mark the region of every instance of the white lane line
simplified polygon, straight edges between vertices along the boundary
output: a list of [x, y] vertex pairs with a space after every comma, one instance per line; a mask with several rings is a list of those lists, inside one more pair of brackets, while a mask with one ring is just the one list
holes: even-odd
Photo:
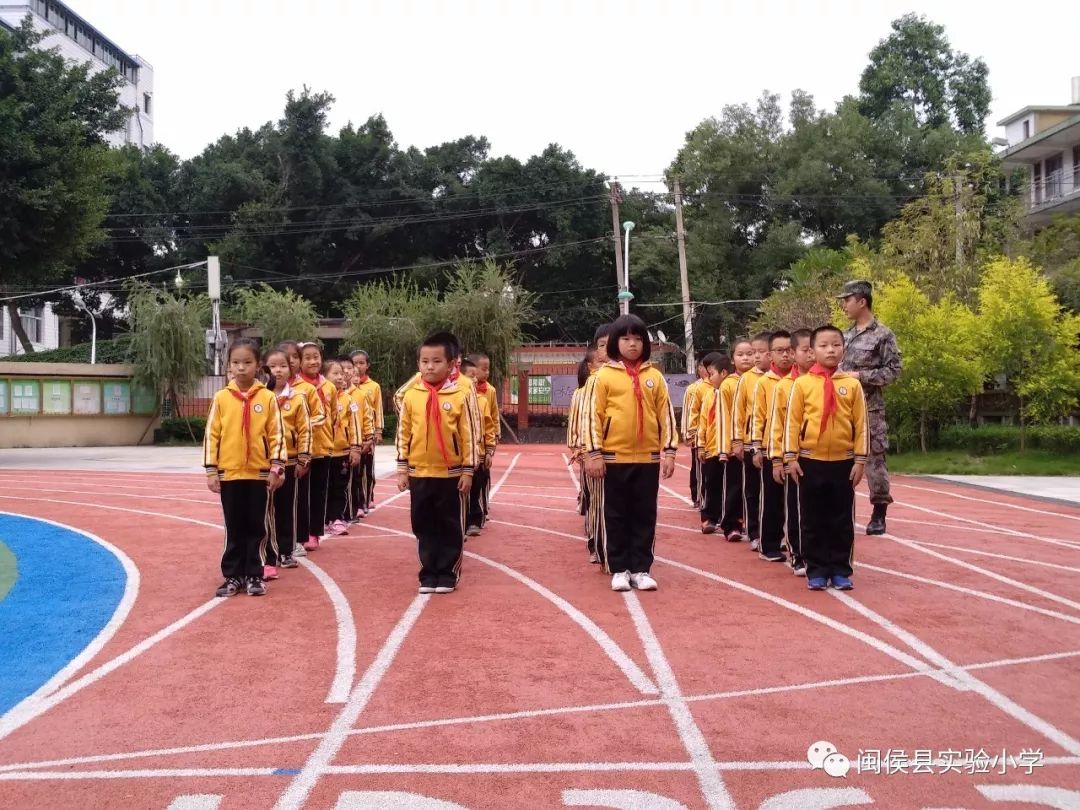
[[[663, 705], [662, 699], [644, 699], [635, 701], [550, 708], [483, 715], [464, 716], [355, 728], [349, 731], [350, 736], [379, 734], [450, 726], [489, 723], [553, 716], [606, 712], [653, 707]], [[0, 765], [0, 772], [115, 762], [174, 755], [221, 751], [319, 740], [324, 737], [323, 732], [285, 736], [86, 756], [64, 759], [34, 761]], [[892, 682], [927, 677], [924, 672], [907, 671], [899, 673], [859, 676], [786, 685], [683, 696], [687, 702], [706, 702], [802, 691], [815, 691], [827, 688]], [[950, 672], [986, 670], [1080, 658], [1080, 649], [1018, 658], [1001, 659], [955, 667]]]
[[[947, 513], [921, 506], [905, 503], [898, 503], [897, 506], [948, 519], [962, 522], [982, 528], [997, 534], [1004, 533], [1010, 536], [1014, 537], [1034, 540], [1057, 546], [1073, 549], [1080, 549], [1080, 545], [1071, 541], [1045, 537], [973, 519]], [[860, 491], [856, 491], [856, 496], [869, 500], [869, 495]]]
[[216, 794], [190, 794], [178, 796], [168, 807], [167, 810], [218, 810], [223, 799], [223, 796]]
[[705, 736], [695, 721], [688, 705], [683, 697], [674, 672], [635, 592], [626, 592], [623, 597], [655, 677], [660, 687], [660, 691], [682, 743], [689, 756], [707, 807], [717, 810], [728, 808], [734, 810], [735, 804], [727, 790]]
[[[1034, 508], [987, 498], [974, 497], [953, 492], [934, 488], [898, 483], [897, 486], [914, 490], [933, 493], [968, 501], [1002, 507], [1047, 516], [1058, 517], [1080, 522], [1080, 516], [1053, 511], [1042, 508]], [[1024, 497], [1020, 494], [1003, 491], [1002, 495], [1011, 495], [1017, 497]]]
[[101, 651], [126, 620], [136, 601], [140, 586], [140, 572], [128, 555], [114, 545], [92, 533], [45, 518], [0, 511], [0, 515], [5, 515], [35, 520], [82, 535], [106, 549], [118, 560], [125, 574], [124, 590], [120, 600], [110, 619], [93, 640], [77, 655], [38, 689], [0, 716], [0, 727], [10, 715], [26, 711], [29, 706], [58, 689]]
[[489, 502], [494, 500], [497, 494], [504, 485], [507, 479], [517, 464], [522, 455], [520, 452], [515, 455], [506, 469], [496, 484], [491, 489], [489, 495]]
[[588, 635], [623, 673], [634, 687], [643, 694], [657, 695], [660, 690], [607, 633], [581, 611], [566, 600], [539, 583], [518, 571], [494, 560], [466, 550], [465, 556], [490, 566], [521, 583], [556, 606]]
[[330, 600], [334, 613], [337, 632], [336, 662], [335, 673], [325, 700], [326, 703], [344, 703], [347, 699], [355, 677], [356, 659], [357, 631], [351, 607], [346, 597], [334, 579], [308, 558], [299, 558], [297, 562], [312, 573], [324, 588]]
[[954, 679], [932, 667], [923, 660], [916, 658], [876, 637], [798, 604], [770, 593], [672, 559], [656, 556], [656, 561], [723, 584], [748, 594], [759, 597], [862, 642], [913, 670], [927, 675], [947, 687], [957, 689], [958, 685]]
[[180, 619], [140, 642], [128, 650], [39, 700], [27, 706], [20, 712], [10, 711], [0, 722], [0, 740], [6, 736], [83, 689], [94, 684], [106, 676], [180, 630], [226, 600], [213, 598], [190, 612]]
[[[122, 483], [118, 484], [100, 483], [94, 480], [92, 494], [102, 489], [136, 490], [141, 491], [161, 492], [164, 486], [169, 486], [172, 482], [159, 484], [155, 486], [148, 486]], [[15, 480], [19, 483], [36, 483], [53, 485], [57, 482], [57, 478], [35, 478], [31, 476], [20, 476]], [[203, 485], [198, 487], [192, 487], [190, 494], [209, 494], [206, 487]], [[218, 505], [220, 501], [209, 498], [203, 501], [210, 504]], [[144, 483], [147, 477], [143, 476], [137, 479]]]
[[[193, 498], [173, 495], [155, 494], [142, 494], [134, 492], [110, 492], [107, 496], [121, 498], [151, 500], [194, 503], [204, 505], [220, 507], [220, 501], [203, 498]], [[56, 493], [76, 495], [101, 495], [100, 491], [92, 489], [53, 488], [39, 485], [33, 485], [21, 486], [17, 484], [8, 483], [4, 485], [8, 491], [15, 490], [22, 490], [41, 493]]]
[[660, 488], [679, 500], [688, 505], [693, 505], [693, 501], [689, 498], [680, 494], [661, 482]]
[[0, 781], [62, 781], [136, 779], [234, 777], [274, 776], [278, 768], [262, 767], [248, 767], [246, 768], [204, 768], [133, 770], [64, 772], [48, 771], [12, 772], [0, 773]]
[[1068, 572], [1080, 574], [1080, 567], [1076, 567], [1026, 558], [973, 549], [961, 546], [956, 546], [921, 540], [910, 540], [919, 545], [942, 549], [957, 551], [964, 553], [1006, 560], [1014, 562], [1051, 568]]
[[[561, 457], [564, 463], [566, 469], [570, 477], [575, 490], [580, 490], [581, 482], [580, 482], [575, 468], [575, 464], [571, 463], [569, 456], [565, 453], [561, 453]], [[574, 499], [569, 496], [553, 496], [556, 497], [563, 498], [569, 500]]]
[[47, 499], [19, 496], [13, 496], [0, 493], [0, 499], [7, 500], [27, 501], [46, 505], [61, 504], [90, 507], [110, 511], [154, 517], [163, 517], [221, 530], [222, 525], [214, 523], [165, 513], [114, 506], [92, 502], [85, 502], [51, 498]]
[[406, 490], [396, 493], [382, 501], [376, 503], [369, 512], [377, 511], [381, 508], [388, 506], [400, 498], [404, 497], [409, 494], [409, 490]]
[[933, 557], [1013, 587], [1039, 596], [1045, 599], [1062, 604], [1080, 612], [1080, 603], [1049, 592], [1044, 589], [1029, 584], [1020, 580], [1005, 576], [965, 561], [957, 559], [933, 550], [906, 539], [887, 533], [883, 537], [905, 547]]
[[[890, 516], [887, 520], [891, 523], [901, 523], [946, 530], [950, 532], [966, 532], [984, 535], [997, 535], [1011, 537], [1018, 537], [1016, 530], [964, 525], [952, 523], [943, 523]], [[1062, 538], [1031, 534], [1030, 538], [1070, 548], [1078, 548], [1074, 541]], [[993, 539], [983, 537], [987, 540]]]
[[[997, 690], [965, 671], [950, 673], [969, 690], [978, 693], [993, 705], [1019, 722], [1057, 744], [1074, 756], [1080, 755], [1080, 741], [1021, 706]], [[956, 668], [953, 662], [907, 631], [899, 628], [888, 619], [859, 602], [848, 593], [832, 590], [831, 595], [863, 616], [917, 649], [928, 659], [942, 666]]]
[[927, 578], [899, 571], [884, 568], [861, 562], [856, 562], [856, 568], [869, 570], [907, 580], [930, 585], [999, 603], [1023, 610], [1032, 612], [1075, 624], [1080, 624], [1080, 617], [1070, 615], [1003, 597], [987, 592], [968, 588], [951, 583]]
[[347, 739], [348, 733], [365, 709], [379, 684], [385, 676], [402, 645], [431, 597], [419, 594], [412, 601], [387, 638], [373, 661], [352, 691], [347, 702], [301, 770], [281, 796], [275, 806], [279, 810], [297, 810], [303, 806], [319, 779], [324, 773]]

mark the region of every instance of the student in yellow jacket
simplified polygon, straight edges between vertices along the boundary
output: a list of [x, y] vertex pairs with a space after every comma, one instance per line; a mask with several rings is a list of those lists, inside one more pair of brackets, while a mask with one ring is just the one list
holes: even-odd
[[725, 415], [730, 414], [731, 426], [729, 433], [731, 444], [726, 450], [728, 459], [725, 466], [725, 502], [721, 528], [728, 542], [742, 541], [746, 508], [743, 493], [744, 465], [743, 445], [736, 440], [742, 416], [736, 412], [744, 377], [754, 368], [754, 351], [749, 340], [740, 340], [735, 344], [732, 356], [735, 372], [724, 380], [720, 390]]
[[754, 393], [758, 384], [769, 369], [769, 332], [761, 332], [751, 339], [753, 365], [746, 372], [740, 372], [740, 383], [735, 399], [734, 433], [735, 454], [743, 463], [742, 487], [743, 511], [746, 531], [751, 543], [751, 550], [758, 551], [760, 547], [759, 509], [760, 503], [760, 468], [755, 465], [753, 460], [756, 453], [751, 441], [752, 420], [754, 403]]
[[603, 480], [601, 517], [597, 537], [597, 553], [605, 571], [612, 573], [611, 590], [655, 590], [658, 584], [651, 576], [660, 476], [671, 478], [674, 468], [678, 437], [672, 404], [663, 374], [649, 363], [651, 345], [644, 322], [631, 314], [616, 319], [608, 332], [607, 354], [611, 361], [600, 369], [592, 383], [585, 431], [587, 456], [586, 471], [591, 478]]
[[333, 447], [334, 411], [336, 388], [322, 373], [324, 360], [320, 345], [313, 343], [302, 343], [301, 348], [302, 380], [314, 388], [313, 398], [317, 404], [313, 413], [321, 414], [323, 418], [312, 417], [312, 461], [310, 465], [308, 540], [303, 545], [309, 552], [319, 548], [321, 538], [326, 532], [327, 504], [331, 462], [330, 457]]
[[[471, 353], [462, 366], [464, 375], [473, 380], [476, 396], [482, 438], [476, 471], [473, 479], [468, 513], [466, 534], [473, 537], [480, 534], [488, 516], [491, 469], [501, 432], [499, 409], [494, 386], [489, 383], [491, 368], [490, 356], [481, 352]], [[465, 372], [466, 362], [470, 370]]]
[[370, 359], [367, 351], [357, 350], [350, 354], [354, 367], [355, 398], [363, 398], [371, 412], [373, 423], [373, 435], [371, 441], [363, 446], [359, 476], [353, 491], [354, 497], [352, 519], [357, 519], [361, 513], [366, 514], [373, 508], [375, 484], [374, 449], [383, 437], [384, 421], [382, 390], [379, 383], [369, 377]]
[[274, 394], [254, 378], [260, 365], [257, 343], [241, 338], [233, 342], [228, 351], [227, 363], [232, 379], [226, 388], [215, 395], [210, 408], [204, 439], [204, 463], [209, 490], [220, 495], [224, 516], [226, 541], [220, 565], [225, 580], [215, 593], [220, 597], [232, 596], [245, 586], [249, 595], [257, 596], [266, 593], [263, 578], [264, 554], [271, 524], [268, 507], [270, 494], [281, 486], [285, 476], [286, 448], [283, 424]]
[[372, 419], [365, 402], [362, 406], [350, 396], [346, 368], [339, 359], [326, 362], [323, 371], [335, 388], [335, 393], [331, 404], [333, 445], [330, 454], [330, 468], [327, 499], [327, 536], [338, 536], [347, 534], [348, 528], [345, 519], [353, 464], [359, 464], [364, 437], [372, 432]]
[[837, 370], [844, 353], [843, 333], [833, 326], [822, 326], [814, 331], [812, 338], [816, 361], [807, 374], [798, 378], [793, 386], [788, 411], [784, 453], [788, 474], [798, 486], [802, 554], [806, 562], [808, 589], [823, 590], [829, 585], [839, 590], [850, 590], [854, 539], [854, 489], [863, 478], [869, 449], [869, 434], [865, 396], [859, 380]]
[[461, 571], [467, 503], [477, 462], [470, 401], [471, 390], [462, 383], [462, 377], [451, 381], [450, 375], [457, 340], [448, 333], [436, 333], [425, 340], [418, 353], [420, 380], [402, 394], [396, 442], [399, 491], [411, 491], [411, 525], [418, 542], [420, 565], [420, 593], [450, 593], [458, 586]]
[[[314, 432], [327, 417], [316, 387], [305, 379], [302, 369], [301, 343], [291, 340], [285, 340], [278, 347], [285, 351], [289, 359], [290, 370], [292, 375], [289, 381], [290, 388], [304, 396], [308, 407], [309, 423], [313, 440]], [[299, 557], [308, 556], [305, 546], [312, 534], [310, 530], [310, 505], [311, 463], [296, 468], [296, 524], [294, 556]]]
[[787, 417], [791, 391], [797, 378], [808, 373], [814, 362], [814, 355], [811, 343], [811, 329], [801, 329], [791, 332], [791, 340], [794, 347], [794, 364], [788, 374], [778, 381], [773, 391], [771, 411], [766, 428], [767, 437], [764, 453], [771, 468], [771, 473], [774, 483], [783, 487], [785, 508], [784, 525], [784, 545], [793, 573], [798, 576], [806, 576], [806, 567], [802, 558], [798, 514], [797, 486], [791, 483], [784, 472], [783, 451]]
[[681, 415], [681, 433], [684, 441], [691, 451], [691, 459], [689, 480], [691, 499], [695, 507], [702, 508], [703, 502], [700, 492], [701, 465], [696, 439], [698, 423], [702, 407], [702, 398], [707, 392], [709, 374], [702, 357], [695, 366], [698, 379], [688, 385], [684, 394]]
[[759, 379], [754, 392], [754, 404], [751, 423], [751, 443], [754, 449], [753, 462], [755, 474], [759, 479], [760, 502], [759, 509], [760, 545], [759, 555], [764, 560], [771, 562], [787, 562], [783, 549], [785, 497], [783, 485], [774, 480], [770, 464], [766, 456], [766, 447], [770, 416], [774, 403], [775, 392], [781, 380], [790, 375], [794, 360], [791, 334], [784, 330], [772, 333], [769, 343], [771, 361], [769, 370]]
[[724, 382], [734, 369], [730, 356], [720, 353], [711, 353], [702, 360], [708, 376], [704, 381], [705, 385], [700, 396], [700, 411], [698, 425], [695, 430], [697, 448], [695, 454], [700, 463], [700, 492], [702, 503], [700, 513], [703, 534], [714, 534], [723, 517], [724, 503], [725, 471], [731, 439], [730, 435], [731, 421], [730, 410], [725, 410], [724, 398], [720, 394]]
[[585, 520], [585, 531], [590, 564], [600, 564], [600, 559], [596, 549], [603, 502], [602, 496], [603, 480], [590, 477], [585, 471], [586, 447], [586, 428], [590, 423], [589, 410], [592, 399], [592, 388], [600, 369], [608, 363], [609, 359], [607, 354], [608, 332], [612, 324], [602, 324], [595, 330], [593, 342], [586, 355], [589, 367], [589, 374], [579, 401], [578, 429], [580, 468], [579, 472]]
[[273, 495], [273, 529], [267, 549], [264, 579], [277, 579], [277, 568], [296, 568], [298, 564], [294, 558], [296, 540], [297, 492], [297, 470], [305, 469], [310, 462], [311, 446], [311, 430], [306, 394], [291, 387], [289, 380], [291, 372], [286, 351], [279, 348], [266, 351], [263, 360], [264, 366], [269, 372], [285, 433], [287, 461], [283, 485]]

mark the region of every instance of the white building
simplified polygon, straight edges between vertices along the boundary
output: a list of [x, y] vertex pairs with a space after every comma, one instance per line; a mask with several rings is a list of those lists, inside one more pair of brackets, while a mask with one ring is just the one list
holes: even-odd
[[97, 71], [113, 67], [120, 73], [124, 80], [119, 93], [120, 104], [131, 111], [125, 128], [109, 135], [107, 139], [114, 146], [133, 144], [146, 148], [153, 146], [154, 74], [152, 66], [138, 55], [129, 55], [60, 0], [26, 0], [19, 2], [0, 1], [0, 23], [12, 28], [18, 27], [29, 13], [37, 30], [53, 33], [43, 41], [42, 47], [57, 48], [64, 57], [74, 62], [89, 62]]
[[1028, 184], [1026, 195], [1029, 222], [1037, 227], [1047, 224], [1056, 215], [1080, 212], [1080, 76], [1072, 78], [1071, 104], [1055, 106], [1028, 106], [999, 122], [998, 126], [1005, 127], [1007, 147], [1000, 155], [1006, 169], [1022, 168], [1026, 172]]
[[[46, 351], [58, 348], [69, 341], [64, 339], [70, 335], [70, 325], [66, 322], [68, 318], [62, 318], [53, 311], [53, 304], [47, 303], [36, 307], [20, 308], [19, 312], [22, 325], [35, 351]], [[23, 347], [12, 326], [8, 308], [4, 305], [0, 319], [0, 357], [24, 354]]]

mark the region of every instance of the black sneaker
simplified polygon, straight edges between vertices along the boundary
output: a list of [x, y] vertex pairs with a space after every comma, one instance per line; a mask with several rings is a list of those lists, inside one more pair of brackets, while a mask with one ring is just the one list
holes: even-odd
[[261, 577], [250, 577], [247, 582], [246, 591], [249, 596], [258, 596], [265, 595], [266, 591], [266, 588]]
[[225, 579], [221, 586], [219, 586], [215, 593], [215, 597], [229, 597], [235, 595], [241, 590], [242, 584], [239, 579], [230, 577]]
[[293, 568], [298, 568], [298, 563], [294, 557], [287, 555], [281, 558], [279, 566], [284, 569]]
[[887, 504], [875, 504], [873, 508], [872, 516], [865, 529], [867, 535], [882, 535], [886, 533], [886, 518]]

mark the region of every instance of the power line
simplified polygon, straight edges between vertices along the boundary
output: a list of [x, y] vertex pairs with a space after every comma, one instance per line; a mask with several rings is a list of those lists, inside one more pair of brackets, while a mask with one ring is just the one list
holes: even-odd
[[[57, 293], [66, 292], [102, 285], [114, 284], [116, 280], [110, 279], [97, 281], [85, 282], [38, 292], [0, 298], [0, 302], [6, 302], [23, 299], [40, 297]], [[170, 271], [188, 269], [206, 264], [205, 260], [182, 265], [165, 268], [131, 276], [125, 278], [125, 281], [142, 278]]]

